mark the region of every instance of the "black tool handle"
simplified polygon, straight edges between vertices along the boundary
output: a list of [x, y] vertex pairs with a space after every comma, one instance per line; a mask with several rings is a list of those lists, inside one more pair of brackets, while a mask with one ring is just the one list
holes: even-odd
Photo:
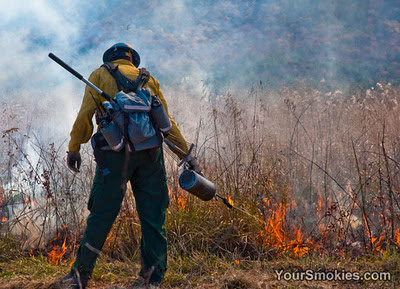
[[76, 77], [80, 80], [84, 79], [83, 78], [83, 76], [76, 71], [67, 64], [64, 62], [59, 58], [52, 53], [49, 53], [49, 57], [61, 66], [67, 70]]

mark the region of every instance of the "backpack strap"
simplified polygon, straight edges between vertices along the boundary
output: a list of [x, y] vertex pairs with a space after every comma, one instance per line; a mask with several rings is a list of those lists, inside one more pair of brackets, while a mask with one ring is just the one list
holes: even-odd
[[137, 79], [138, 85], [137, 89], [141, 89], [144, 85], [146, 85], [148, 81], [150, 78], [150, 73], [145, 69], [147, 68], [140, 68], [139, 71], [139, 75]]
[[102, 66], [103, 68], [104, 66], [113, 77], [116, 81], [118, 89], [118, 91], [121, 91], [121, 83], [117, 79], [116, 71], [118, 70], [118, 66], [113, 64], [109, 62], [105, 62]]
[[104, 66], [115, 79], [117, 84], [117, 85], [119, 91], [124, 90], [124, 92], [135, 92], [139, 89], [140, 89], [147, 83], [150, 78], [150, 73], [144, 68], [140, 68], [139, 71], [139, 76], [134, 80], [131, 79], [127, 77], [120, 72], [118, 68], [118, 65], [115, 65], [109, 62], [105, 62], [102, 66]]

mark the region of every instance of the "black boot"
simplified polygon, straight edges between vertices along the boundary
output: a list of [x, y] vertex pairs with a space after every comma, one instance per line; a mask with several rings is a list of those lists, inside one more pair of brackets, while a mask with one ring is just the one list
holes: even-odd
[[68, 286], [65, 288], [72, 289], [85, 289], [87, 285], [88, 279], [86, 278], [79, 278], [73, 273], [71, 273], [63, 277], [62, 281], [61, 281], [63, 286]]

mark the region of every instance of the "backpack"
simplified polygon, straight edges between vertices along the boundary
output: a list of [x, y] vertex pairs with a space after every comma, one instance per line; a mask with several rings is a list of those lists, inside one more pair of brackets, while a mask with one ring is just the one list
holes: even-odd
[[[106, 117], [100, 120], [100, 131], [111, 150], [119, 151], [124, 147], [128, 145], [130, 151], [138, 151], [157, 147], [162, 144], [163, 138], [161, 132], [166, 135], [171, 127], [168, 115], [166, 114], [165, 109], [161, 106], [163, 114], [162, 118], [165, 124], [161, 124], [157, 121], [153, 121], [160, 119], [160, 113], [154, 114], [158, 110], [152, 108], [157, 104], [161, 104], [155, 95], [151, 95], [149, 90], [142, 88], [150, 78], [149, 72], [144, 68], [139, 69], [139, 76], [134, 80], [125, 76], [118, 70], [118, 66], [111, 63], [104, 63], [103, 65], [115, 79], [119, 91], [116, 95], [113, 101], [106, 101], [102, 103], [103, 107], [106, 112]], [[103, 147], [104, 151], [108, 147]]]

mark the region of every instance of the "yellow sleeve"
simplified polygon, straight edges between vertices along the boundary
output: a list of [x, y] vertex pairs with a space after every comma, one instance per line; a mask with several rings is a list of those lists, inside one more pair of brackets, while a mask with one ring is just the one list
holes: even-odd
[[[80, 109], [70, 134], [69, 151], [80, 151], [80, 145], [85, 143], [89, 141], [92, 135], [93, 131], [93, 126], [92, 119], [95, 112], [97, 108], [96, 102], [95, 101], [99, 102], [99, 95], [92, 87], [86, 86], [84, 95]], [[96, 70], [89, 76], [89, 81], [98, 87], [98, 70]]]
[[[188, 153], [188, 148], [185, 139], [182, 134], [177, 125], [168, 112], [168, 107], [164, 96], [160, 88], [159, 83], [155, 78], [151, 77], [152, 82], [151, 80], [148, 86], [152, 86], [152, 84], [154, 84], [154, 89], [153, 93], [158, 96], [164, 107], [169, 117], [172, 126], [169, 133], [168, 138], [172, 143], [186, 153], [187, 151]], [[178, 157], [180, 159], [181, 159], [185, 156], [171, 149]]]

